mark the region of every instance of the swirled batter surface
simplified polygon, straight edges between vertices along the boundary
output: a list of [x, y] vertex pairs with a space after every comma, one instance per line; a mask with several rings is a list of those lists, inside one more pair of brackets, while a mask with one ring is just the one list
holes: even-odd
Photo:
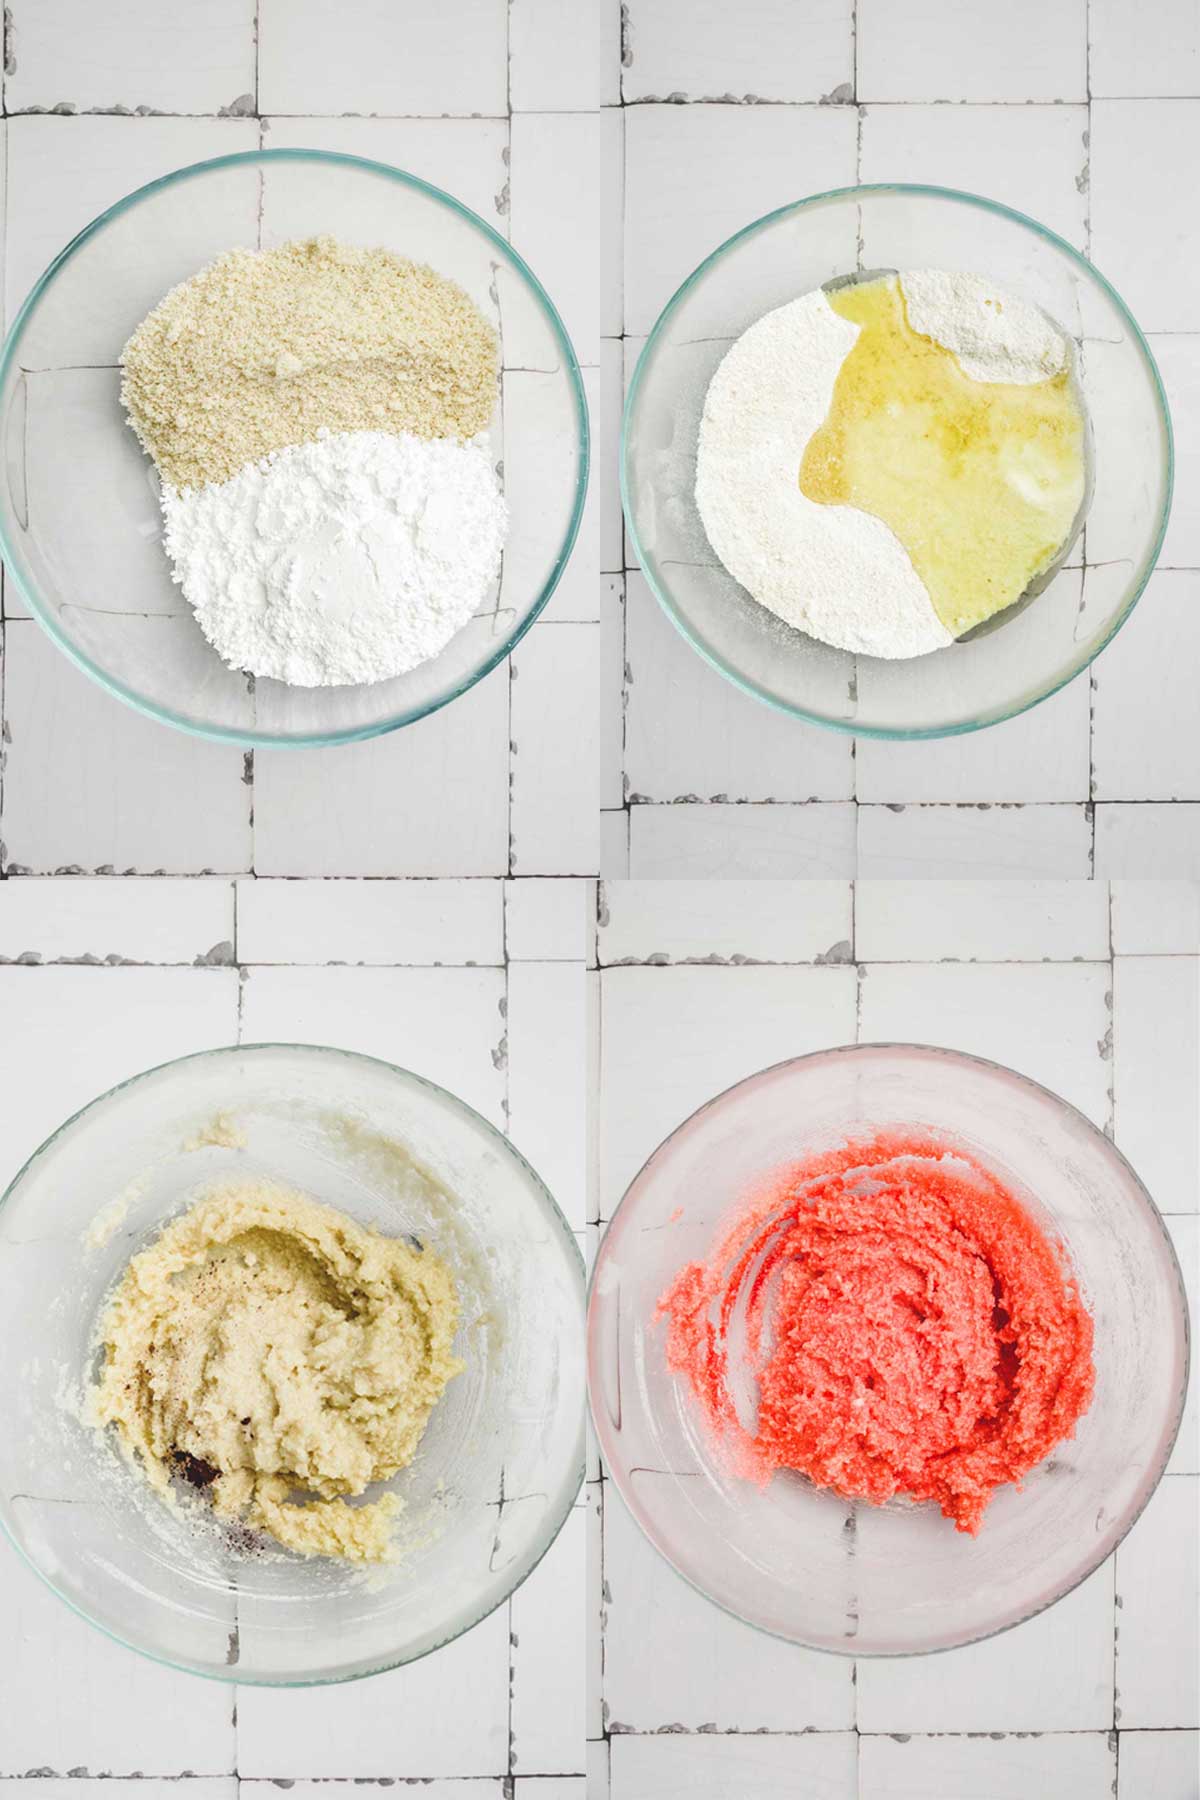
[[356, 1507], [346, 1502], [412, 1462], [434, 1406], [462, 1365], [451, 1351], [459, 1310], [454, 1277], [432, 1252], [368, 1229], [310, 1198], [270, 1183], [245, 1183], [214, 1190], [167, 1226], [151, 1246], [132, 1258], [100, 1322], [105, 1358], [94, 1399], [96, 1422], [113, 1426], [152, 1484], [166, 1495], [175, 1474], [207, 1492], [217, 1513], [267, 1533], [290, 1550], [367, 1562], [387, 1561], [398, 1502], [393, 1494]]
[[[959, 1530], [976, 1535], [997, 1487], [1021, 1480], [1073, 1431], [1090, 1404], [1094, 1384], [1093, 1327], [1063, 1250], [994, 1174], [961, 1151], [921, 1132], [885, 1131], [780, 1170], [739, 1206], [705, 1262], [686, 1266], [660, 1300], [656, 1317], [666, 1321], [668, 1364], [686, 1379], [738, 1472], [761, 1484], [777, 1470], [798, 1470], [818, 1485], [877, 1504], [898, 1495], [936, 1503]], [[746, 1384], [757, 1390], [756, 1419], [743, 1425], [735, 1397]]]

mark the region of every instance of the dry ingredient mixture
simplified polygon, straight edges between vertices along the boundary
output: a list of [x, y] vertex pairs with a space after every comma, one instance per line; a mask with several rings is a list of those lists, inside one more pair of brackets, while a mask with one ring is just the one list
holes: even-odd
[[757, 600], [787, 623], [838, 648], [886, 658], [912, 657], [943, 647], [1021, 598], [1060, 558], [1081, 518], [1086, 486], [1085, 423], [1074, 381], [1071, 341], [1040, 311], [969, 274], [913, 270], [810, 293], [762, 317], [735, 343], [716, 371], [706, 397], [698, 448], [696, 499], [708, 537], [727, 569]]
[[92, 1400], [95, 1422], [114, 1429], [154, 1488], [171, 1498], [173, 1475], [205, 1492], [218, 1516], [268, 1534], [289, 1550], [362, 1562], [390, 1561], [392, 1525], [401, 1503], [391, 1494], [358, 1506], [346, 1502], [411, 1463], [436, 1403], [463, 1366], [452, 1352], [459, 1308], [454, 1278], [433, 1252], [381, 1234], [301, 1194], [270, 1183], [242, 1183], [213, 1190], [167, 1226], [154, 1243], [131, 1259], [100, 1320], [104, 1362]]
[[[668, 1364], [688, 1383], [723, 1454], [737, 1474], [761, 1484], [779, 1470], [798, 1471], [820, 1486], [879, 1505], [898, 1495], [936, 1503], [960, 1531], [975, 1535], [997, 1487], [1017, 1484], [1076, 1428], [1094, 1393], [1093, 1326], [1063, 1252], [1001, 1181], [974, 1159], [924, 1132], [888, 1130], [779, 1170], [736, 1208], [705, 1262], [685, 1266], [659, 1302], [656, 1318], [666, 1322]], [[748, 1381], [756, 1392], [753, 1424], [743, 1424], [736, 1396]]]
[[231, 668], [304, 686], [380, 681], [404, 673], [437, 654], [479, 609], [499, 568], [508, 515], [484, 437], [495, 403], [498, 357], [495, 333], [469, 297], [451, 280], [383, 249], [364, 250], [326, 236], [259, 252], [233, 249], [168, 294], [133, 333], [122, 354], [122, 396], [132, 428], [158, 468], [173, 573], [210, 641]]

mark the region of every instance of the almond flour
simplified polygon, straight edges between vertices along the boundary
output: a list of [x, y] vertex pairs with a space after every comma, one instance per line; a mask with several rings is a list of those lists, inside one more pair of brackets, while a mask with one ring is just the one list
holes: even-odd
[[319, 431], [408, 433], [425, 438], [471, 439], [486, 429], [495, 403], [498, 359], [495, 332], [457, 283], [384, 249], [360, 249], [324, 236], [263, 251], [231, 250], [166, 295], [136, 329], [122, 352], [122, 400], [139, 439], [167, 485], [179, 490], [224, 482], [276, 450], [315, 440]]

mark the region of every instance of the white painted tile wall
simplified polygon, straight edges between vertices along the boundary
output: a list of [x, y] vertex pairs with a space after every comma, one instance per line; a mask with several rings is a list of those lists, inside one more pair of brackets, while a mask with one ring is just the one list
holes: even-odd
[[[631, 880], [598, 886], [596, 1041], [601, 1080], [591, 1217], [605, 1221], [642, 1160], [695, 1106], [738, 1078], [802, 1048], [895, 1037], [953, 1045], [1010, 1064], [1068, 1097], [1114, 1138], [1147, 1179], [1179, 1252], [1194, 1306], [1197, 1289], [1197, 1096], [1200, 1091], [1200, 885], [1069, 881], [692, 882]], [[1200, 1716], [1196, 1550], [1200, 1487], [1194, 1390], [1174, 1457], [1151, 1505], [1112, 1559], [1050, 1611], [992, 1641], [932, 1658], [845, 1662], [779, 1644], [725, 1616], [680, 1581], [644, 1540], [608, 1479], [591, 1480], [597, 1529], [589, 1607], [603, 1649], [593, 1676], [601, 1721], [594, 1794], [628, 1800], [687, 1793], [707, 1800], [811, 1794], [828, 1800], [1108, 1800], [1195, 1800], [1200, 1780], [1195, 1733]]]
[[705, 668], [662, 617], [627, 547], [624, 634], [604, 660], [602, 710], [626, 729], [604, 740], [604, 872], [614, 878], [729, 877], [1197, 877], [1200, 873], [1200, 745], [1193, 698], [1196, 569], [1200, 562], [1200, 214], [1178, 198], [1200, 151], [1200, 17], [1192, 0], [1142, 8], [1133, 0], [921, 0], [825, 0], [798, 8], [788, 0], [759, 0], [736, 11], [710, 0], [628, 0], [624, 20], [619, 118], [624, 128], [625, 375], [674, 287], [732, 231], [793, 198], [856, 181], [906, 180], [959, 187], [1013, 204], [1063, 235], [1114, 281], [1149, 334], [1173, 410], [1178, 456], [1175, 508], [1159, 570], [1129, 624], [1086, 676], [1019, 719], [969, 737], [905, 746], [847, 739], [776, 716]]

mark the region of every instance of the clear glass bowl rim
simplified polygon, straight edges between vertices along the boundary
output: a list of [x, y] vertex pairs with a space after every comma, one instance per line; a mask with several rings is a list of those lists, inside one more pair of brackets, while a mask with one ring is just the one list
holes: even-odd
[[[1147, 339], [1117, 290], [1091, 262], [1058, 234], [1017, 209], [968, 191], [927, 184], [883, 182], [831, 189], [788, 203], [748, 223], [714, 249], [679, 286], [659, 314], [637, 360], [623, 410], [620, 458], [620, 487], [624, 520], [640, 567], [663, 611], [695, 652], [736, 688], [782, 713], [831, 730], [866, 738], [915, 741], [963, 735], [1014, 718], [1064, 688], [1097, 658], [1127, 620], [1154, 571], [1166, 533], [1173, 496], [1175, 459], [1173, 425], [1163, 381]], [[1165, 445], [1165, 489], [1156, 535], [1140, 576], [1102, 641], [1067, 673], [1020, 703], [990, 716], [937, 727], [883, 727], [832, 718], [785, 702], [734, 670], [696, 637], [664, 587], [651, 572], [634, 521], [629, 490], [628, 471], [633, 410], [650, 354], [681, 300], [738, 243], [785, 217], [830, 202], [850, 201], [873, 193], [924, 196], [961, 202], [1020, 224], [1059, 249], [1105, 292], [1122, 316], [1149, 372], [1162, 420]]]
[[[71, 1114], [27, 1158], [0, 1195], [1, 1209], [27, 1173], [65, 1132], [90, 1113], [132, 1086], [181, 1066], [234, 1056], [277, 1051], [333, 1056], [382, 1069], [417, 1084], [457, 1108], [516, 1160], [528, 1175], [533, 1193], [549, 1222], [557, 1226], [572, 1252], [582, 1287], [585, 1268], [576, 1236], [543, 1179], [511, 1141], [467, 1102], [425, 1076], [377, 1057], [333, 1046], [265, 1040], [247, 1044], [221, 1046], [171, 1059], [134, 1074], [101, 1093]], [[549, 1525], [535, 1558], [523, 1576], [490, 1606], [463, 1621], [437, 1644], [415, 1656], [381, 1662], [371, 1668], [327, 1676], [282, 1681], [249, 1676], [235, 1664], [227, 1672], [203, 1669], [152, 1653], [113, 1632], [61, 1590], [28, 1555], [0, 1516], [0, 1532], [25, 1564], [74, 1613], [108, 1639], [161, 1666], [223, 1684], [277, 1688], [303, 1688], [338, 1685], [393, 1670], [433, 1654], [474, 1628], [506, 1601], [531, 1576], [554, 1543], [569, 1515], [585, 1476], [584, 1420], [580, 1421], [575, 1457], [547, 1514]]]
[[25, 297], [0, 349], [0, 392], [6, 383], [27, 323], [63, 265], [107, 224], [158, 192], [216, 170], [243, 165], [300, 162], [347, 166], [383, 176], [432, 198], [481, 232], [516, 271], [543, 312], [562, 351], [576, 416], [579, 474], [570, 519], [552, 569], [528, 614], [502, 641], [477, 670], [441, 698], [373, 724], [331, 733], [306, 732], [279, 737], [257, 731], [200, 725], [150, 701], [108, 674], [69, 641], [39, 598], [37, 590], [0, 522], [0, 558], [33, 616], [60, 650], [98, 685], [144, 715], [198, 737], [248, 748], [286, 749], [319, 747], [362, 741], [392, 732], [431, 714], [460, 697], [507, 658], [546, 606], [564, 572], [578, 536], [589, 482], [590, 434], [587, 402], [579, 362], [563, 321], [545, 289], [520, 254], [485, 220], [452, 195], [425, 180], [386, 163], [346, 153], [296, 147], [237, 152], [187, 165], [132, 191], [89, 222], [57, 254]]
[[973, 1066], [1008, 1077], [1054, 1102], [1103, 1143], [1108, 1154], [1125, 1168], [1148, 1219], [1157, 1227], [1175, 1277], [1183, 1333], [1184, 1371], [1177, 1399], [1174, 1426], [1143, 1502], [1129, 1518], [1118, 1540], [1101, 1556], [1090, 1562], [1070, 1585], [1016, 1619], [953, 1644], [920, 1650], [867, 1651], [823, 1645], [805, 1645], [826, 1654], [861, 1660], [902, 1660], [912, 1656], [939, 1655], [998, 1637], [1054, 1606], [1089, 1578], [1116, 1550], [1145, 1510], [1161, 1482], [1181, 1428], [1191, 1373], [1191, 1332], [1189, 1310], [1181, 1264], [1158, 1207], [1128, 1159], [1076, 1106], [1034, 1079], [993, 1060], [941, 1046], [903, 1041], [881, 1040], [828, 1048], [775, 1062], [745, 1076], [714, 1095], [677, 1124], [643, 1162], [630, 1181], [601, 1235], [588, 1281], [585, 1317], [589, 1411], [601, 1454], [621, 1499], [652, 1548], [694, 1592], [726, 1615], [780, 1642], [802, 1642], [768, 1629], [716, 1600], [675, 1562], [652, 1534], [635, 1500], [616, 1473], [601, 1421], [601, 1409], [592, 1405], [592, 1308], [607, 1235], [652, 1163], [698, 1118], [729, 1100], [739, 1089], [786, 1069], [878, 1051], [919, 1054]]

